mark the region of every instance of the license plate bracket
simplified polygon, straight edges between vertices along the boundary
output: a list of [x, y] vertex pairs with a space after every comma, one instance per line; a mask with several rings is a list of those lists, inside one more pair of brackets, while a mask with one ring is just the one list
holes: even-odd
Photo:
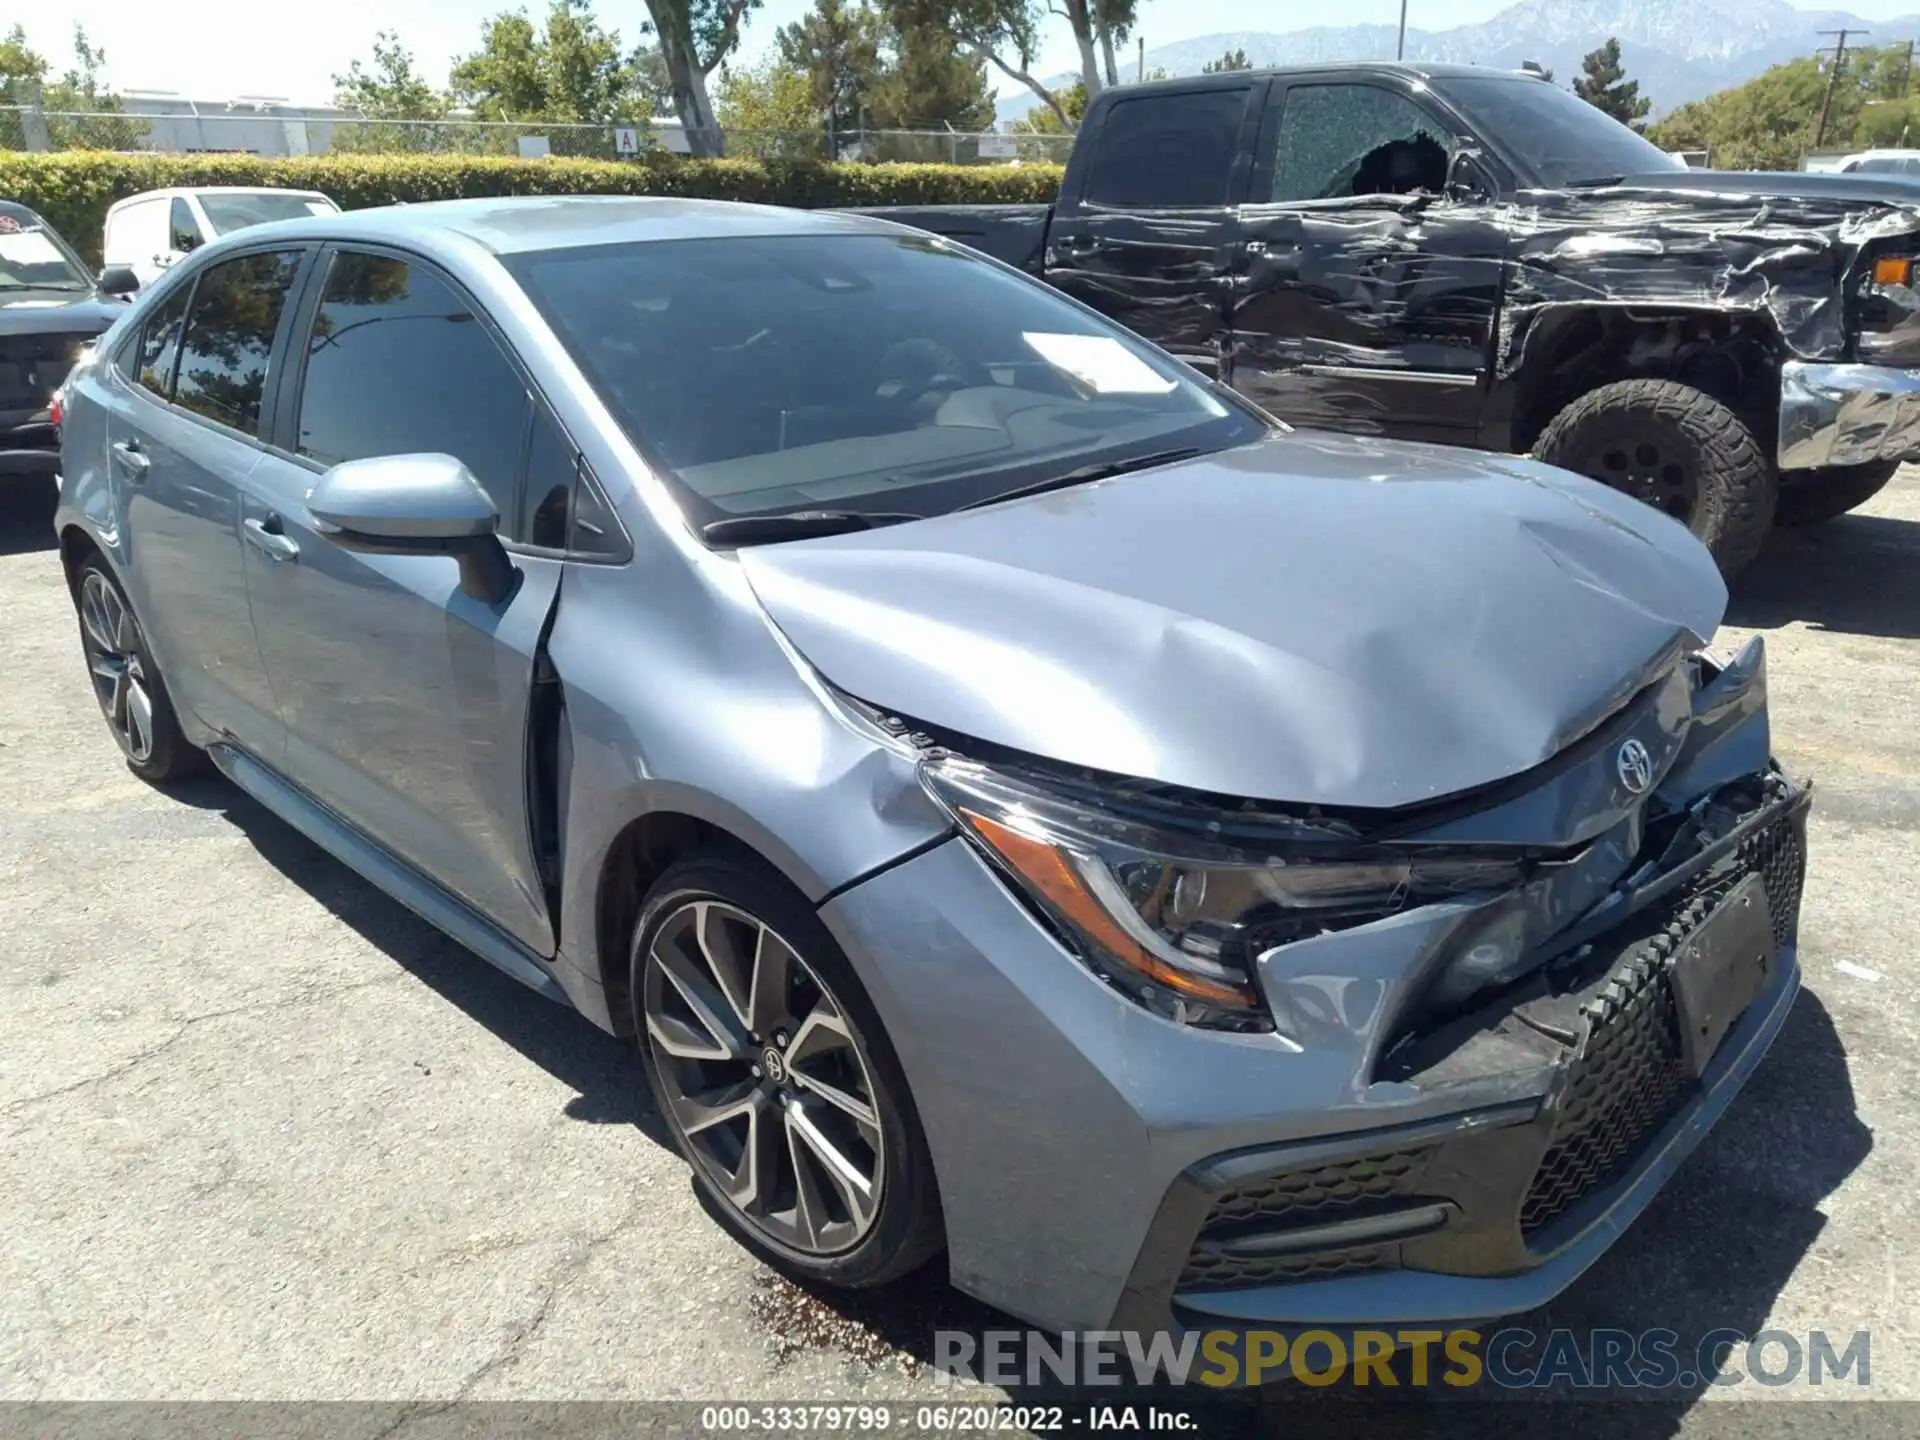
[[1767, 896], [1760, 876], [1755, 875], [1741, 882], [1682, 945], [1671, 975], [1683, 1060], [1691, 1074], [1697, 1077], [1704, 1073], [1727, 1033], [1763, 989], [1778, 963]]

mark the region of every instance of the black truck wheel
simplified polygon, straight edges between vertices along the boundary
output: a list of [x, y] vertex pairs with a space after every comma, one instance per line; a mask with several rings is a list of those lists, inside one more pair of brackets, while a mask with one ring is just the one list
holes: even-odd
[[1600, 481], [1680, 520], [1708, 547], [1724, 576], [1732, 577], [1754, 559], [1772, 525], [1778, 496], [1778, 474], [1748, 427], [1725, 405], [1693, 387], [1664, 380], [1632, 380], [1605, 385], [1578, 398], [1553, 417], [1533, 449], [1539, 459]]
[[1774, 522], [1782, 526], [1811, 526], [1837, 517], [1862, 505], [1887, 485], [1898, 469], [1898, 462], [1878, 462], [1867, 464], [1788, 472], [1783, 478]]

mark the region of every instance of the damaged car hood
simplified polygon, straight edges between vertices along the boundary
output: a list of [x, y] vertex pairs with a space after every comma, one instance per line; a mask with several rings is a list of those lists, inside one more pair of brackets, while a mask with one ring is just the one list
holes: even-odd
[[1478, 787], [1539, 765], [1634, 694], [1676, 647], [1703, 645], [1718, 625], [1727, 592], [1707, 552], [1675, 522], [1600, 485], [1536, 463], [1427, 446], [1301, 432], [1183, 463], [977, 510], [855, 534], [743, 549], [738, 558], [767, 612], [809, 663], [841, 690], [916, 722], [1064, 763], [1231, 796], [1342, 807], [1395, 808]]

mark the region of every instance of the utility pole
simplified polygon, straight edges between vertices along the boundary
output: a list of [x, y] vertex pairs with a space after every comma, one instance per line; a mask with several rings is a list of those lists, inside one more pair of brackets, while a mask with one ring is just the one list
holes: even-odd
[[1144, 36], [1138, 38], [1138, 81], [1144, 83], [1145, 77], [1145, 55]]
[[1401, 0], [1398, 39], [1396, 51], [1396, 60], [1404, 60], [1404, 51], [1407, 17], [1407, 0]]
[[1910, 39], [1905, 46], [1900, 99], [1904, 101], [1909, 97], [1915, 44], [1914, 40]]
[[1863, 30], [1856, 31], [1843, 28], [1836, 31], [1818, 31], [1821, 36], [1832, 35], [1837, 36], [1834, 51], [1834, 57], [1817, 125], [1812, 148], [1817, 151], [1824, 142], [1834, 96], [1844, 63], [1845, 51], [1849, 35], [1866, 35], [1872, 32]]

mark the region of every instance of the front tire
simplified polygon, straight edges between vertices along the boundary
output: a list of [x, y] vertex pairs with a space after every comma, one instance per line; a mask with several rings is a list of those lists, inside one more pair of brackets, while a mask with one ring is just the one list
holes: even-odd
[[74, 571], [72, 592], [79, 620], [82, 645], [96, 699], [131, 772], [150, 783], [163, 784], [204, 770], [208, 756], [185, 739], [164, 683], [129, 600], [102, 558], [94, 553], [83, 560]]
[[781, 878], [757, 861], [729, 853], [671, 865], [650, 891], [633, 935], [630, 977], [635, 1027], [652, 1096], [711, 1211], [740, 1243], [796, 1279], [854, 1289], [881, 1284], [915, 1269], [941, 1248], [942, 1234], [936, 1186], [927, 1145], [897, 1058], [857, 977], [811, 906]]
[[1781, 487], [1775, 522], [1779, 526], [1796, 527], [1815, 525], [1849, 512], [1871, 499], [1889, 483], [1899, 468], [1899, 461], [1790, 472]]
[[1597, 480], [1679, 519], [1709, 549], [1724, 576], [1733, 577], [1756, 557], [1773, 523], [1778, 496], [1778, 474], [1748, 427], [1725, 405], [1693, 387], [1664, 380], [1633, 380], [1604, 385], [1572, 402], [1550, 421], [1534, 448], [1536, 458]]

